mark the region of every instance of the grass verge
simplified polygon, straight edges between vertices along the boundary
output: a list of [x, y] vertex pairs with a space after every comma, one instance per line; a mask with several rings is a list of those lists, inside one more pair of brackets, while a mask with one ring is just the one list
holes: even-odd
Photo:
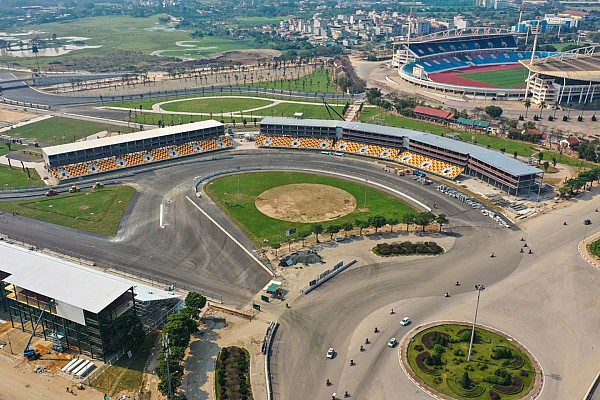
[[134, 188], [127, 186], [111, 186], [86, 192], [60, 194], [56, 196], [39, 198], [31, 200], [21, 200], [5, 202], [0, 202], [0, 210], [17, 213], [21, 216], [107, 236], [116, 236], [122, 218], [135, 192]]
[[[22, 168], [13, 166], [11, 170], [7, 165], [0, 165], [0, 190], [30, 187], [41, 187], [46, 186], [35, 169], [30, 168], [29, 171], [31, 178], [28, 175]], [[13, 164], [17, 164], [14, 161]]]
[[[422, 381], [435, 390], [457, 399], [487, 399], [494, 398], [489, 391], [497, 392], [503, 400], [521, 399], [531, 390], [535, 381], [535, 371], [529, 357], [509, 339], [489, 330], [477, 328], [472, 354], [471, 361], [467, 361], [471, 331], [468, 325], [449, 324], [436, 326], [419, 332], [410, 342], [408, 349], [408, 361], [412, 370]], [[501, 369], [512, 375], [511, 384], [501, 385], [487, 382], [499, 378], [502, 374]], [[472, 383], [467, 389], [462, 388], [461, 381], [466, 371]], [[501, 359], [499, 351], [504, 351]]]
[[600, 259], [600, 238], [589, 244], [589, 250], [593, 256], [594, 255], [596, 258]]
[[[296, 227], [298, 232], [309, 230], [313, 223], [305, 223], [291, 222], [275, 219], [267, 216], [258, 210], [255, 205], [256, 198], [263, 192], [269, 189], [283, 185], [304, 183], [329, 185], [343, 190], [351, 194], [358, 201], [356, 210], [342, 217], [329, 221], [324, 221], [323, 225], [334, 224], [338, 225], [347, 222], [353, 222], [358, 219], [364, 220], [376, 215], [382, 215], [387, 218], [401, 219], [402, 214], [413, 210], [408, 204], [388, 194], [364, 185], [340, 179], [324, 176], [301, 173], [292, 173], [274, 172], [272, 173], [253, 173], [222, 177], [211, 182], [205, 187], [207, 193], [232, 220], [236, 223], [257, 246], [262, 246], [264, 238], [268, 240], [270, 246], [276, 247], [283, 242], [289, 239], [286, 235], [286, 230]], [[239, 195], [238, 192], [238, 176], [239, 178]]]
[[[42, 121], [22, 126], [11, 130], [10, 132], [11, 136], [36, 140], [41, 143], [45, 143], [50, 145], [54, 145], [73, 142], [77, 140], [94, 134], [103, 131], [109, 130], [109, 125], [98, 123], [59, 117], [53, 117]], [[110, 132], [116, 132], [129, 133], [134, 131], [132, 128], [110, 125]]]
[[138, 391], [142, 389], [144, 367], [151, 354], [152, 349], [159, 333], [153, 332], [146, 335], [144, 342], [131, 358], [124, 356], [115, 364], [111, 366], [94, 381], [92, 386], [96, 388], [102, 392], [112, 396], [122, 391]]

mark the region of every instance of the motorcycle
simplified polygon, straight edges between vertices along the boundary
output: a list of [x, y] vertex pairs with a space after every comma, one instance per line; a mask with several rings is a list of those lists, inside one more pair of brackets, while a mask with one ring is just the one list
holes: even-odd
[[450, 297], [449, 293], [447, 291], [444, 296], [445, 297]]
[[377, 327], [375, 327], [374, 332], [374, 333], [378, 333], [379, 331]]

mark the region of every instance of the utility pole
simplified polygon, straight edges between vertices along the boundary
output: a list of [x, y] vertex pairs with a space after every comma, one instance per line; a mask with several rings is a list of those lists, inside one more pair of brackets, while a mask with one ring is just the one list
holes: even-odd
[[470, 342], [468, 356], [467, 361], [471, 361], [472, 348], [474, 340], [475, 334], [475, 328], [478, 311], [478, 308], [481, 291], [485, 289], [484, 285], [480, 284], [476, 284], [474, 288], [478, 291], [476, 307], [474, 319], [472, 328], [472, 332]]

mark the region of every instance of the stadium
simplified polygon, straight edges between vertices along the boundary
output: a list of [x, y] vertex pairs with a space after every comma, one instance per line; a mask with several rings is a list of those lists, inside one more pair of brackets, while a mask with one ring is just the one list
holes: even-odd
[[[439, 32], [417, 38], [410, 38], [405, 42], [399, 43], [393, 58], [393, 65], [399, 69], [400, 79], [418, 87], [470, 98], [487, 99], [522, 100], [528, 95], [526, 85], [529, 72], [521, 63], [532, 58], [532, 52], [518, 50], [517, 38], [516, 34], [504, 29], [496, 28], [469, 28]], [[553, 56], [557, 53], [543, 52], [535, 52], [535, 58], [544, 58]]]
[[[298, 149], [352, 154], [392, 161], [422, 172], [453, 180], [463, 173], [480, 178], [504, 191], [514, 194], [525, 193], [537, 190], [542, 171], [503, 154], [478, 146], [431, 134], [411, 130], [362, 123], [311, 119], [304, 120], [280, 117], [265, 117], [260, 124], [260, 134], [257, 138], [257, 146], [264, 147]], [[216, 121], [204, 121], [196, 123], [76, 143], [47, 147], [42, 150], [47, 168], [58, 181], [64, 181], [87, 178], [99, 174], [119, 171], [131, 167], [140, 167], [158, 162], [230, 148], [233, 144], [229, 137], [224, 135], [224, 125]]]

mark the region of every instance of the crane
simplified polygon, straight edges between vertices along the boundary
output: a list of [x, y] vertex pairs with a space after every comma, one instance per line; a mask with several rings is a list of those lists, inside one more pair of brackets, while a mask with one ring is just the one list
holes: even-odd
[[49, 300], [42, 310], [33, 329], [33, 331], [31, 335], [23, 353], [24, 357], [26, 357], [30, 360], [35, 360], [39, 358], [40, 354], [35, 351], [34, 349], [30, 349], [29, 347], [34, 336], [37, 328], [47, 308], [56, 304], [53, 300]]

